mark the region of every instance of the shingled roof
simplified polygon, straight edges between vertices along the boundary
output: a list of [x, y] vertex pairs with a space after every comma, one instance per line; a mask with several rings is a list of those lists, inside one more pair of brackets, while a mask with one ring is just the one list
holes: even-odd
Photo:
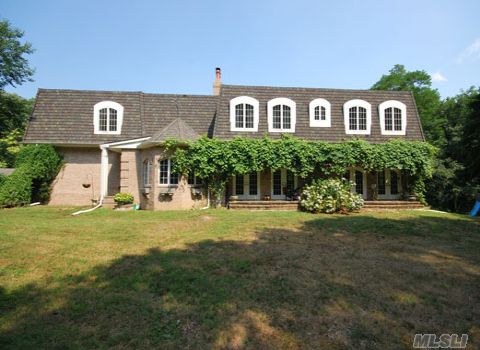
[[[199, 135], [212, 135], [213, 121], [215, 114], [217, 98], [213, 96], [193, 95], [152, 94], [140, 92], [120, 92], [73, 90], [59, 90], [39, 89], [33, 113], [30, 119], [24, 138], [24, 143], [39, 143], [87, 145], [96, 145], [104, 143], [120, 141], [152, 136], [164, 128], [174, 120], [180, 117], [193, 130]], [[102, 101], [112, 101], [121, 104], [124, 108], [124, 114], [122, 130], [120, 135], [102, 135], [94, 134], [93, 117], [93, 108], [95, 104]]]
[[[273, 98], [284, 97], [296, 102], [296, 117], [295, 136], [312, 140], [322, 140], [336, 142], [353, 138], [361, 138], [374, 143], [383, 142], [392, 138], [402, 138], [407, 140], [424, 141], [423, 134], [413, 95], [407, 91], [346, 90], [342, 89], [331, 89], [309, 88], [249, 86], [230, 85], [222, 85], [221, 93], [217, 108], [217, 114], [213, 136], [223, 139], [229, 139], [236, 136], [261, 137], [268, 133], [267, 116], [267, 102]], [[258, 132], [230, 132], [229, 101], [233, 98], [239, 96], [248, 96], [259, 100], [259, 121]], [[372, 123], [370, 135], [346, 135], [343, 114], [343, 103], [353, 99], [361, 99], [370, 103], [372, 107]], [[378, 105], [388, 100], [396, 100], [404, 103], [407, 108], [407, 130], [405, 136], [389, 136], [381, 134]], [[309, 102], [317, 98], [323, 98], [331, 102], [331, 127], [309, 127]], [[279, 138], [282, 134], [274, 133], [269, 133], [270, 138]]]
[[169, 139], [174, 139], [181, 142], [192, 141], [196, 140], [201, 136], [180, 118], [176, 118], [169, 124], [164, 128], [159, 131], [152, 136], [148, 141], [144, 142], [144, 145], [148, 145], [159, 144]]
[[[222, 85], [220, 96], [194, 95], [155, 94], [139, 92], [125, 92], [39, 89], [37, 96], [35, 107], [24, 138], [24, 143], [47, 143], [61, 145], [92, 145], [148, 137], [160, 140], [168, 138], [176, 138], [195, 139], [202, 135], [224, 139], [230, 139], [236, 136], [261, 137], [268, 133], [267, 119], [267, 102], [271, 99], [279, 97], [289, 98], [296, 102], [296, 120], [295, 136], [312, 140], [322, 140], [336, 142], [351, 138], [361, 138], [374, 143], [383, 142], [391, 138], [402, 138], [408, 140], [423, 141], [424, 137], [412, 92], [400, 91], [350, 90], [332, 89], [273, 87], [226, 85]], [[237, 96], [249, 96], [259, 100], [259, 123], [258, 132], [230, 132], [229, 101]], [[121, 135], [102, 135], [94, 134], [93, 115], [93, 106], [100, 101], [114, 101], [125, 107]], [[343, 104], [352, 99], [362, 99], [372, 104], [372, 123], [370, 135], [345, 135]], [[407, 130], [405, 136], [390, 136], [382, 135], [380, 129], [378, 105], [386, 100], [396, 100], [404, 103], [407, 108]], [[327, 99], [331, 104], [331, 127], [315, 128], [309, 126], [309, 102], [317, 98]], [[270, 138], [282, 137], [277, 133], [269, 133]]]

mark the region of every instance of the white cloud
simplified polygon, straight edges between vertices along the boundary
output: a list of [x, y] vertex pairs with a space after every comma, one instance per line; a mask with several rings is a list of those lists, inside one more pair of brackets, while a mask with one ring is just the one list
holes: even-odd
[[434, 72], [436, 73], [431, 74], [432, 81], [435, 82], [443, 82], [449, 80], [439, 72]]
[[456, 60], [457, 63], [460, 64], [464, 62], [469, 59], [474, 59], [472, 60], [479, 59], [480, 57], [480, 38], [477, 38], [474, 42], [462, 51], [458, 56]]

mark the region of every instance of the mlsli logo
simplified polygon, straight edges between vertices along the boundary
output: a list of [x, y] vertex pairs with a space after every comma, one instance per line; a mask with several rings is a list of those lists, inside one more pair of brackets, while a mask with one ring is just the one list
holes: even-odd
[[468, 338], [468, 334], [462, 334], [461, 337], [457, 334], [441, 334], [438, 338], [436, 334], [415, 334], [413, 342], [413, 347], [420, 349], [427, 349], [450, 348], [455, 349], [466, 348]]

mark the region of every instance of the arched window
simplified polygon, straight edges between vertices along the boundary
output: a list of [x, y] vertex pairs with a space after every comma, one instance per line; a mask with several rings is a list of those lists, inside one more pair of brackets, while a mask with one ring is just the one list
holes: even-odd
[[356, 99], [358, 100], [350, 100], [344, 104], [344, 112], [345, 134], [370, 134], [371, 124], [371, 105], [366, 101]]
[[254, 132], [258, 131], [259, 111], [259, 103], [256, 99], [246, 96], [240, 96], [230, 100], [230, 131], [250, 131]]
[[296, 116], [296, 106], [295, 102], [287, 98], [276, 98], [271, 100], [267, 102], [268, 118], [268, 128], [269, 132], [295, 132]]
[[405, 135], [406, 133], [407, 116], [406, 115], [406, 105], [401, 102], [392, 100], [381, 103], [379, 106], [379, 113], [381, 129], [382, 134], [387, 135]]
[[318, 98], [311, 101], [309, 105], [309, 111], [310, 127], [331, 127], [331, 107], [330, 103], [326, 100], [322, 98]]
[[123, 121], [123, 114], [124, 108], [119, 104], [115, 102], [109, 101], [103, 101], [94, 105], [94, 134], [121, 134], [121, 129]]

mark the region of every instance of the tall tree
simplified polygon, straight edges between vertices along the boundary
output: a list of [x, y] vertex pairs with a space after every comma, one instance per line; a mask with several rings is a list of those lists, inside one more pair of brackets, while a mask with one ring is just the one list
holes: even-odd
[[441, 101], [439, 92], [431, 87], [431, 78], [429, 74], [422, 70], [412, 71], [407, 71], [403, 65], [397, 64], [390, 70], [388, 74], [382, 76], [370, 89], [377, 90], [412, 91], [415, 98], [425, 135], [428, 141], [440, 147], [445, 141], [444, 128], [445, 124], [445, 120], [438, 115], [438, 110]]
[[7, 20], [2, 20], [0, 23], [0, 89], [4, 89], [5, 86], [9, 85], [13, 86], [20, 85], [24, 82], [31, 81], [34, 71], [29, 65], [26, 55], [33, 53], [33, 48], [29, 42], [22, 43], [21, 40], [25, 32], [11, 26]]
[[480, 185], [480, 88], [479, 91], [469, 104], [470, 108], [470, 112], [466, 118], [463, 130], [463, 139], [462, 139], [465, 161], [465, 165], [467, 176]]

